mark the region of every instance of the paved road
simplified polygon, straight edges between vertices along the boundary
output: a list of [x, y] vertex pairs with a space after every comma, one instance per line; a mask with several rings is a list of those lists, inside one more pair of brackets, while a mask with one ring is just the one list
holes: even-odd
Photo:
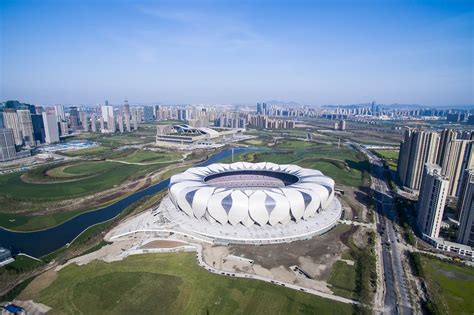
[[391, 192], [387, 184], [381, 159], [376, 156], [366, 149], [355, 143], [350, 143], [353, 147], [367, 154], [373, 170], [372, 179], [372, 187], [374, 191], [374, 199], [376, 207], [379, 224], [378, 231], [381, 235], [382, 247], [382, 265], [384, 273], [385, 294], [384, 297], [384, 313], [393, 314], [413, 314], [407, 283], [403, 269], [401, 258], [401, 247], [398, 243], [399, 237], [395, 230], [393, 222], [396, 217]]

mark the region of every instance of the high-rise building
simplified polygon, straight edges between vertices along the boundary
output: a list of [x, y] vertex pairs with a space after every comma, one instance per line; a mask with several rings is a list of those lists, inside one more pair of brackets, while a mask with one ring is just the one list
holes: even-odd
[[57, 142], [59, 142], [59, 137], [57, 120], [55, 114], [54, 114], [50, 112], [43, 112], [42, 114], [44, 127], [45, 129], [45, 142], [49, 144]]
[[42, 114], [32, 114], [31, 117], [32, 122], [33, 126], [33, 130], [35, 142], [38, 143], [38, 142], [43, 143], [45, 140], [45, 133], [43, 121], [42, 116]]
[[19, 122], [23, 137], [24, 142], [26, 145], [33, 146], [35, 145], [35, 141], [33, 133], [33, 126], [31, 118], [31, 114], [30, 110], [25, 109], [23, 110], [17, 110], [17, 113]]
[[14, 159], [15, 159], [16, 155], [15, 141], [14, 139], [13, 130], [11, 129], [0, 129], [0, 162], [7, 161]]
[[155, 119], [154, 118], [153, 112], [154, 108], [150, 106], [145, 106], [143, 107], [144, 113], [144, 120], [146, 123], [151, 122]]
[[130, 106], [127, 99], [126, 101], [125, 99], [124, 103], [123, 110], [125, 116], [128, 116], [126, 115], [130, 116], [131, 112], [130, 110]]
[[432, 238], [438, 237], [441, 225], [442, 218], [448, 193], [449, 181], [441, 172], [441, 167], [435, 164], [426, 163], [423, 171], [421, 187], [417, 206], [418, 208], [417, 223], [420, 232]]
[[460, 222], [459, 226], [457, 242], [470, 246], [474, 246], [474, 169], [470, 169], [465, 171], [464, 181], [463, 182], [461, 195], [459, 199]]
[[12, 128], [16, 146], [19, 146], [23, 145], [23, 137], [17, 113], [12, 109], [5, 109], [3, 113], [5, 127], [11, 130]]
[[408, 129], [405, 132], [405, 136], [400, 146], [400, 154], [397, 171], [401, 182], [404, 186], [414, 190], [419, 190], [424, 166], [427, 163], [434, 164], [436, 161], [439, 144], [439, 136], [438, 132]]
[[125, 123], [127, 132], [131, 132], [131, 126], [130, 115], [125, 115]]
[[159, 120], [160, 119], [159, 114], [160, 110], [160, 106], [159, 105], [155, 105], [153, 108], [153, 113], [155, 120]]
[[78, 114], [80, 114], [80, 119], [81, 125], [83, 130], [87, 132], [89, 130], [89, 126], [87, 116], [87, 112], [83, 111], [82, 111]]
[[79, 126], [79, 116], [78, 112], [77, 107], [70, 107], [69, 110], [69, 114], [70, 126], [72, 130], [77, 130]]
[[67, 121], [61, 121], [59, 122], [60, 132], [61, 136], [64, 136], [69, 134], [69, 127]]
[[95, 133], [96, 132], [97, 132], [96, 118], [96, 114], [94, 113], [92, 113], [90, 118], [91, 122], [91, 131]]
[[262, 107], [261, 103], [257, 103], [257, 115], [262, 114], [263, 114]]
[[464, 140], [454, 139], [448, 143], [440, 166], [442, 167], [442, 174], [448, 177], [450, 181], [450, 187], [449, 185], [448, 195], [454, 197], [458, 196], [458, 190], [460, 185], [460, 181], [464, 170], [474, 166], [473, 149], [472, 145], [473, 141], [469, 140]]
[[132, 109], [131, 107], [131, 117], [133, 125], [134, 130], [136, 130], [138, 129], [138, 125], [139, 117], [138, 109], [137, 107], [133, 107]]
[[440, 134], [440, 140], [438, 152], [436, 162], [436, 164], [442, 166], [446, 156], [447, 156], [449, 149], [449, 143], [457, 138], [457, 132], [452, 129], [444, 129]]
[[[101, 106], [102, 116], [104, 119], [104, 121], [107, 126], [107, 131], [111, 132], [115, 132], [115, 124], [114, 111], [114, 107], [109, 105], [103, 105], [105, 106]], [[104, 132], [104, 130], [101, 131]]]
[[117, 116], [118, 127], [120, 132], [123, 133], [124, 131], [123, 117], [121, 114]]
[[56, 105], [54, 106], [54, 110], [57, 120], [57, 122], [64, 121], [66, 118], [64, 110], [64, 106], [62, 105]]

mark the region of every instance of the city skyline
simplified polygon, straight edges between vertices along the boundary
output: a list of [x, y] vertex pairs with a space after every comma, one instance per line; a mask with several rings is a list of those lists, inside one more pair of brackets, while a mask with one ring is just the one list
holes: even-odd
[[14, 99], [35, 104], [96, 104], [97, 100], [110, 99], [115, 103], [126, 98], [142, 103], [206, 103], [210, 104], [249, 103], [264, 99], [277, 99], [315, 105], [364, 103], [373, 99], [385, 104], [400, 103], [434, 106], [473, 104], [473, 8], [471, 2], [434, 3], [421, 1], [388, 3], [362, 2], [357, 4], [349, 2], [279, 2], [278, 7], [267, 3], [216, 2], [144, 3], [137, 2], [65, 3], [27, 2], [2, 2], [1, 71], [0, 95], [2, 100]]

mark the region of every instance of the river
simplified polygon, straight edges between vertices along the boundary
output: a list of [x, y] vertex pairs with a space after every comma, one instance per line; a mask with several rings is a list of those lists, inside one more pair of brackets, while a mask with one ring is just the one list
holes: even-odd
[[[10, 249], [14, 253], [25, 253], [35, 257], [41, 257], [57, 250], [69, 243], [90, 226], [115, 218], [117, 216], [130, 205], [144, 197], [155, 194], [167, 188], [169, 183], [169, 178], [126, 197], [114, 203], [99, 209], [83, 213], [63, 223], [48, 229], [38, 231], [26, 232], [17, 232], [6, 230], [0, 227], [0, 246]], [[193, 166], [206, 166], [210, 164], [215, 163], [231, 155], [233, 149], [226, 149], [213, 155], [205, 161], [196, 164]], [[245, 152], [260, 151], [262, 150], [251, 148], [235, 148], [233, 153], [238, 154]]]

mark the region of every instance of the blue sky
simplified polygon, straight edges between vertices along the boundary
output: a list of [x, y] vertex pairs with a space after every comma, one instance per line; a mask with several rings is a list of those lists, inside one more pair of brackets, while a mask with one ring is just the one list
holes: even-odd
[[273, 99], [311, 104], [350, 104], [376, 100], [380, 103], [413, 103], [429, 105], [474, 104], [474, 1], [256, 1], [148, 1], [12, 1], [0, 0], [0, 100], [15, 99], [36, 104], [97, 104], [106, 99], [118, 104], [127, 98], [133, 103], [250, 103]]

